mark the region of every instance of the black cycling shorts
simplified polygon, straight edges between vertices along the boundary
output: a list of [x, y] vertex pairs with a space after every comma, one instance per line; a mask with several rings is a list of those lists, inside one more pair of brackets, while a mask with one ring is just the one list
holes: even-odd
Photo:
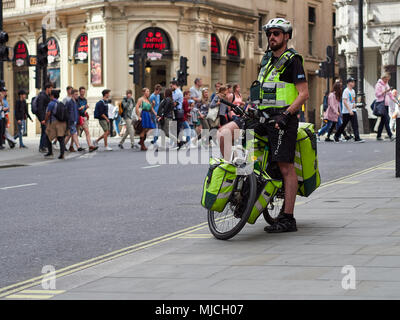
[[[275, 124], [263, 123], [255, 122], [249, 125], [248, 125], [247, 129], [253, 129], [259, 135], [264, 136], [268, 136], [270, 144], [270, 149], [271, 161], [276, 162], [290, 163], [294, 163], [296, 144], [299, 121], [296, 115], [290, 115], [287, 127], [285, 130], [279, 130], [275, 128]], [[244, 128], [244, 124], [240, 119], [236, 119], [235, 122], [242, 130]]]

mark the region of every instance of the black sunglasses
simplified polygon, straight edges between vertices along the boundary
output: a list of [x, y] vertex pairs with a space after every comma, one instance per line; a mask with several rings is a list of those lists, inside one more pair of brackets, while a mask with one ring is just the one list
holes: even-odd
[[282, 31], [276, 31], [270, 32], [272, 31], [267, 31], [266, 34], [268, 39], [272, 34], [276, 37], [277, 37], [284, 32]]

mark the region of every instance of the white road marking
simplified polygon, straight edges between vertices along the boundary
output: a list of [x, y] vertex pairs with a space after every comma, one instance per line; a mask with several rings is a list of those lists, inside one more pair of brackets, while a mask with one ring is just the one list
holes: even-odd
[[142, 169], [147, 169], [160, 167], [160, 165], [153, 165], [155, 166], [142, 167]]
[[31, 184], [27, 184], [15, 186], [6, 187], [0, 188], [0, 190], [5, 190], [19, 188], [31, 186], [33, 186], [37, 185], [37, 183], [33, 183]]

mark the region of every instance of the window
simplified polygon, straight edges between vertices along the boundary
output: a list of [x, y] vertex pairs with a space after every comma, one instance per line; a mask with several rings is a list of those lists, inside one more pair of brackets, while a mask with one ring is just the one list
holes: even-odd
[[33, 5], [41, 4], [45, 4], [46, 2], [46, 0], [30, 0], [31, 7]]
[[15, 8], [15, 0], [3, 0], [3, 7], [4, 9]]
[[259, 48], [263, 48], [264, 47], [263, 42], [263, 34], [264, 36], [263, 26], [266, 22], [266, 15], [262, 14], [259, 15], [258, 30], [258, 40]]
[[308, 25], [309, 47], [308, 53], [312, 56], [313, 54], [313, 41], [315, 29], [316, 19], [315, 8], [313, 7], [309, 7]]

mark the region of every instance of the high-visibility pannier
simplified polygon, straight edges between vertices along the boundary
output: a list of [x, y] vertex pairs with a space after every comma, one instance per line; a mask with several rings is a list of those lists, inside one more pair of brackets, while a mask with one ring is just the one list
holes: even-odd
[[225, 208], [225, 207], [234, 188], [234, 184], [237, 174], [237, 168], [234, 166], [228, 163], [223, 159], [218, 159], [210, 158], [210, 165], [207, 176], [206, 176], [203, 187], [203, 193], [201, 203], [202, 206], [207, 209], [213, 211], [222, 212]]
[[308, 123], [304, 123], [299, 126], [297, 138], [295, 158], [295, 168], [299, 184], [298, 195], [307, 197], [313, 193], [320, 185], [321, 181], [318, 164], [317, 149], [317, 140], [313, 124]]
[[258, 197], [253, 207], [249, 218], [247, 223], [254, 224], [260, 215], [268, 205], [270, 201], [276, 194], [279, 189], [282, 188], [282, 181], [278, 180], [268, 179], [268, 177], [263, 177], [267, 179], [265, 179], [261, 186], [262, 187], [258, 186], [257, 191], [258, 189]]

